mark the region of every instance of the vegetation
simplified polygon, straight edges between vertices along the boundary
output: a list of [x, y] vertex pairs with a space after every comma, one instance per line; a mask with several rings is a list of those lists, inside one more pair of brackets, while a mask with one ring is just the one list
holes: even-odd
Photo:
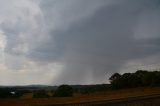
[[57, 97], [66, 97], [73, 96], [73, 94], [77, 95], [86, 94], [88, 95], [89, 94], [91, 95], [96, 92], [102, 92], [109, 91], [112, 89], [121, 89], [126, 88], [145, 87], [160, 87], [160, 72], [158, 71], [151, 71], [143, 70], [139, 70], [134, 73], [126, 73], [122, 74], [122, 75], [118, 73], [114, 73], [109, 79], [111, 83], [112, 84], [106, 84], [88, 85], [71, 85], [73, 86], [66, 85], [62, 85], [58, 87], [56, 86], [39, 86], [15, 87], [0, 87], [0, 98], [17, 98], [25, 95], [29, 93], [31, 94], [31, 97], [36, 98], [47, 98], [52, 96]]
[[22, 92], [18, 92], [18, 91], [7, 88], [0, 88], [0, 98], [17, 98], [23, 95], [23, 93]]
[[74, 93], [86, 94], [90, 94], [96, 92], [100, 92], [108, 90], [110, 90], [110, 84], [98, 84], [94, 85], [76, 85], [72, 86], [74, 90]]
[[48, 93], [44, 90], [37, 90], [39, 91], [34, 91], [33, 94], [33, 98], [44, 98], [49, 97]]
[[73, 88], [71, 86], [67, 85], [62, 85], [58, 87], [54, 94], [55, 97], [66, 97], [73, 96]]
[[[17, 99], [0, 99], [0, 106], [13, 106], [14, 103], [14, 106], [46, 106], [50, 106], [52, 104], [56, 105], [57, 104], [61, 104], [61, 105], [62, 106], [62, 104], [70, 104], [74, 105], [72, 104], [76, 103], [91, 102], [92, 104], [93, 100], [95, 104], [95, 101], [100, 101], [107, 100], [118, 99], [122, 98], [133, 97], [147, 95], [160, 94], [160, 87], [140, 87], [136, 88], [124, 89], [116, 90], [112, 90], [108, 91], [100, 92], [93, 93], [89, 95], [85, 95], [81, 94], [72, 96], [74, 97], [64, 98], [55, 97], [51, 98], [47, 98], [31, 99], [32, 97], [31, 95], [29, 100], [29, 98]], [[154, 105], [158, 102], [151, 102], [149, 103], [153, 103], [153, 105], [147, 105], [144, 103], [141, 105], [125, 104], [123, 105], [130, 106], [160, 106], [157, 104], [158, 105]], [[147, 98], [146, 102], [150, 101]], [[132, 101], [131, 103], [133, 103]], [[158, 103], [160, 103], [159, 101]]]
[[129, 88], [137, 87], [150, 86], [160, 86], [160, 73], [159, 71], [155, 71], [151, 72], [144, 70], [139, 70], [134, 73], [125, 73], [122, 75], [121, 75], [118, 73], [113, 74], [109, 79], [111, 83], [111, 87], [114, 89]]

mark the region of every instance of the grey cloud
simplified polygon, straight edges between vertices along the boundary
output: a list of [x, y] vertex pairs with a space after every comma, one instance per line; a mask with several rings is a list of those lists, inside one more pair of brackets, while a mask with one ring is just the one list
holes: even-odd
[[[11, 24], [3, 23], [1, 27], [6, 34], [7, 32], [8, 39], [7, 52], [12, 54], [12, 48], [22, 44], [27, 43], [29, 47], [28, 53], [21, 53], [22, 57], [28, 58], [26, 60], [34, 61], [39, 67], [42, 65], [52, 63], [60, 63], [63, 67], [60, 74], [57, 74], [58, 78], [53, 78], [53, 84], [60, 84], [64, 83], [75, 84], [101, 83], [105, 83], [110, 75], [115, 72], [119, 72], [121, 68], [129, 61], [133, 61], [137, 59], [142, 59], [156, 55], [160, 53], [159, 38], [159, 19], [160, 15], [158, 14], [159, 10], [160, 4], [159, 0], [91, 0], [39, 0], [37, 5], [39, 6], [39, 14], [32, 17], [35, 23], [33, 25], [39, 26], [35, 28], [29, 25], [32, 25], [32, 20], [24, 24], [24, 20], [20, 20], [15, 24]], [[25, 35], [25, 39], [22, 40], [18, 35], [22, 33], [26, 34]]]
[[[139, 21], [139, 17], [142, 15], [144, 11], [152, 9], [154, 7], [157, 11], [157, 2], [156, 0], [152, 2], [148, 0], [148, 1], [141, 0], [139, 1], [133, 1], [121, 0], [114, 3], [110, 5], [103, 6], [96, 9], [92, 15], [85, 18], [79, 19], [69, 24], [65, 18], [69, 18], [78, 14], [71, 10], [66, 16], [62, 17], [62, 25], [66, 26], [65, 24], [67, 24], [67, 30], [55, 29], [51, 27], [49, 31], [51, 39], [47, 41], [44, 45], [39, 46], [36, 51], [40, 51], [38, 52], [46, 54], [42, 59], [50, 60], [59, 59], [64, 65], [63, 73], [59, 77], [55, 82], [66, 83], [87, 83], [87, 78], [92, 79], [91, 83], [105, 82], [107, 79], [104, 74], [110, 74], [114, 72], [117, 72], [120, 68], [126, 61], [131, 60], [137, 58], [144, 58], [159, 52], [159, 47], [153, 48], [149, 46], [142, 46], [150, 42], [145, 42], [144, 39], [138, 41], [134, 36], [136, 28], [134, 28], [140, 25], [136, 23]], [[54, 18], [54, 14], [52, 14], [52, 7], [54, 7], [54, 3], [50, 1], [49, 4], [45, 4], [45, 7], [42, 6], [44, 10], [44, 14], [49, 14], [50, 16], [49, 18]], [[89, 2], [82, 1], [82, 4], [88, 3], [87, 6], [89, 7], [93, 5]], [[53, 26], [51, 21], [49, 21], [49, 26]], [[78, 4], [77, 8], [82, 6]], [[47, 20], [53, 20], [51, 19], [47, 18]], [[100, 3], [105, 1], [101, 0]], [[39, 60], [42, 57], [38, 57]], [[148, 19], [152, 22], [153, 20]]]

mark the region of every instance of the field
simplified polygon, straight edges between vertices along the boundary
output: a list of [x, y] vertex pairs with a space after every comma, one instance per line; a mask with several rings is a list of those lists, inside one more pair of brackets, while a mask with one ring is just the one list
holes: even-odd
[[131, 97], [141, 96], [155, 94], [160, 94], [160, 87], [156, 87], [152, 88], [148, 87], [147, 88], [141, 87], [140, 88], [136, 88], [126, 89], [112, 91], [98, 92], [90, 94], [75, 94], [74, 97], [59, 97], [45, 98], [35, 99], [31, 98], [32, 96], [32, 94], [27, 94], [18, 99], [0, 99], [0, 106], [24, 106], [41, 105], [58, 104], [64, 103], [68, 104], [69, 103], [77, 103], [90, 102], [97, 101], [108, 100], [124, 98]]

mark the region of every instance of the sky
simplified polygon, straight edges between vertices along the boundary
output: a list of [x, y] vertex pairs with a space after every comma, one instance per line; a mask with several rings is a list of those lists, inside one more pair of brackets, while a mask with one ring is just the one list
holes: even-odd
[[40, 84], [49, 85], [72, 84], [88, 84], [109, 83], [108, 79], [112, 74], [117, 72], [119, 73], [134, 72], [139, 69], [156, 70], [160, 69], [160, 0], [0, 0], [0, 85], [23, 85]]

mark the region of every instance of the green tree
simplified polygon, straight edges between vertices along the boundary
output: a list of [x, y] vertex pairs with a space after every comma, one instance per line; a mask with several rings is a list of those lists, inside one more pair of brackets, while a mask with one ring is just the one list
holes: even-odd
[[71, 86], [67, 85], [62, 85], [58, 87], [53, 96], [58, 97], [66, 97], [73, 96], [73, 88]]
[[10, 90], [3, 88], [1, 88], [0, 91], [0, 98], [8, 98], [12, 97], [12, 93], [11, 95]]
[[128, 88], [136, 87], [145, 86], [160, 86], [160, 72], [158, 71], [151, 71], [143, 70], [139, 70], [134, 73], [124, 73], [123, 75], [119, 75], [118, 73], [113, 74], [110, 78], [111, 86], [113, 89]]
[[111, 81], [113, 81], [118, 79], [122, 76], [118, 73], [114, 73], [109, 79]]

